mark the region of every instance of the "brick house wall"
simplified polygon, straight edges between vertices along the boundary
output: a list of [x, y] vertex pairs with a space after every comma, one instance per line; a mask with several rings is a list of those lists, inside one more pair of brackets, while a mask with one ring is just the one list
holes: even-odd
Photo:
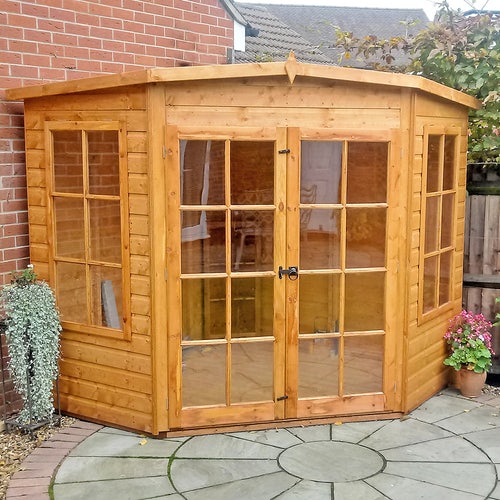
[[[24, 153], [23, 103], [5, 101], [5, 89], [61, 80], [67, 80], [109, 73], [117, 73], [145, 68], [226, 63], [228, 51], [233, 48], [234, 22], [219, 0], [3, 0], [0, 5], [0, 162], [0, 286], [10, 281], [10, 271], [24, 269], [29, 261], [29, 251]], [[0, 409], [4, 406], [3, 395], [0, 389]]]

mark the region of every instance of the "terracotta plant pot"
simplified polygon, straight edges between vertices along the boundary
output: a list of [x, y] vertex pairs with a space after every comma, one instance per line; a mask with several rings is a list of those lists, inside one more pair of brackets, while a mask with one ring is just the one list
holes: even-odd
[[472, 370], [469, 370], [463, 367], [459, 372], [459, 386], [461, 394], [466, 397], [477, 397], [481, 395], [481, 391], [484, 384], [486, 380], [487, 372], [477, 373]]

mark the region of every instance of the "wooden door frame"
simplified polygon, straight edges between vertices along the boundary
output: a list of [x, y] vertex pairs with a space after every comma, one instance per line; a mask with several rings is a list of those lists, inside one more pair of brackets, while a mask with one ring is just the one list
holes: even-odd
[[[168, 286], [166, 297], [167, 311], [180, 311], [180, 253], [175, 244], [179, 221], [179, 139], [276, 140], [275, 157], [275, 266], [298, 265], [299, 253], [300, 227], [296, 223], [298, 212], [293, 218], [288, 215], [299, 210], [300, 194], [300, 142], [304, 140], [381, 141], [389, 142], [387, 241], [395, 242], [386, 258], [393, 263], [392, 272], [386, 271], [386, 304], [392, 300], [403, 301], [405, 277], [397, 274], [404, 250], [405, 242], [401, 236], [399, 226], [393, 222], [397, 219], [406, 227], [404, 208], [407, 204], [400, 174], [400, 131], [364, 131], [290, 128], [211, 128], [200, 132], [199, 128], [168, 126], [166, 130], [167, 149], [166, 160], [166, 259], [167, 280], [175, 280], [175, 286]], [[309, 401], [300, 405], [297, 397], [298, 339], [298, 283], [286, 279], [278, 280], [275, 274], [274, 299], [274, 325], [283, 335], [275, 335], [274, 364], [274, 402], [269, 404], [266, 421], [331, 416], [338, 414], [358, 414], [379, 412], [398, 411], [397, 402], [401, 400], [401, 363], [403, 342], [398, 342], [396, 332], [403, 332], [404, 307], [396, 307], [390, 323], [386, 323], [384, 354], [384, 393], [372, 394], [358, 399], [348, 396], [329, 403], [321, 399], [311, 405]], [[206, 427], [219, 424], [246, 424], [258, 422], [254, 417], [251, 405], [238, 405], [234, 413], [227, 411], [227, 418], [219, 422], [219, 408], [192, 411], [192, 417], [186, 420], [181, 417], [181, 316], [177, 313], [167, 315], [168, 429]], [[305, 415], [299, 406], [308, 406], [312, 413]], [[297, 243], [286, 250], [290, 237]], [[247, 416], [247, 420], [241, 420], [242, 413]]]

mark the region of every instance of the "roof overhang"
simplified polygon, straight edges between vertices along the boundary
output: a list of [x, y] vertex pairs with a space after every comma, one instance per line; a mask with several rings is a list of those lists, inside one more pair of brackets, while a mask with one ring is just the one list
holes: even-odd
[[419, 76], [333, 66], [299, 63], [292, 53], [287, 61], [281, 62], [202, 66], [145, 69], [133, 72], [99, 76], [89, 78], [50, 83], [27, 87], [8, 89], [6, 93], [7, 100], [18, 100], [108, 89], [111, 88], [154, 83], [169, 83], [191, 81], [285, 76], [292, 85], [296, 76], [344, 82], [370, 84], [419, 90], [473, 109], [479, 109], [482, 103], [475, 98], [457, 90]]

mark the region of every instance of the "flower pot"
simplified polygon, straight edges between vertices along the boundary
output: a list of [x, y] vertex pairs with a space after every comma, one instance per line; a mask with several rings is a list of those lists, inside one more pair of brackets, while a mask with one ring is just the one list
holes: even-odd
[[487, 374], [487, 372], [477, 373], [472, 370], [468, 370], [467, 368], [462, 368], [459, 372], [460, 391], [463, 396], [468, 397], [477, 397], [481, 395], [481, 392], [485, 382]]

